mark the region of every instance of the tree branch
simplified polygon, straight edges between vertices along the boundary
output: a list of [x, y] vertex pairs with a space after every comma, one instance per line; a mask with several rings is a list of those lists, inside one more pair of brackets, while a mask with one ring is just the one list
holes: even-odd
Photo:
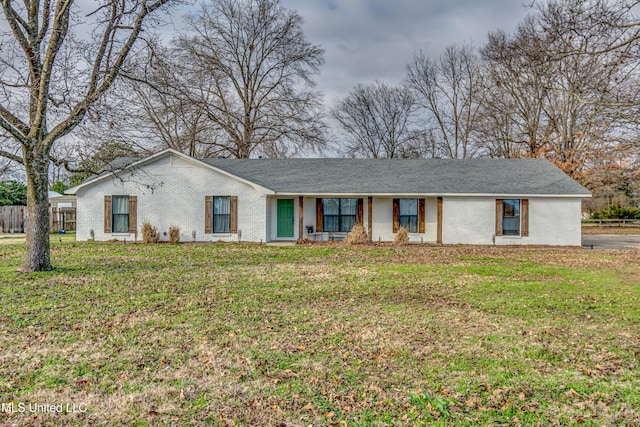
[[3, 157], [20, 164], [24, 164], [23, 158], [19, 156], [9, 152], [2, 150], [0, 150], [0, 157]]
[[[142, 29], [142, 25], [145, 17], [163, 5], [172, 0], [158, 0], [149, 6], [144, 0], [133, 25], [133, 29], [121, 49], [118, 55], [106, 74], [102, 83], [98, 83], [98, 73], [97, 68], [103, 59], [98, 56], [94, 65], [94, 71], [92, 75], [92, 81], [84, 99], [76, 104], [66, 120], [62, 121], [52, 129], [45, 139], [48, 147], [57, 139], [71, 132], [82, 120], [86, 114], [89, 108], [112, 84], [117, 76], [119, 71], [140, 33]], [[109, 39], [103, 39], [103, 43], [110, 43]], [[101, 46], [100, 50], [104, 53], [105, 49]]]
[[23, 145], [28, 145], [28, 140], [26, 136], [28, 129], [23, 123], [4, 108], [0, 106], [0, 126], [6, 131], [14, 138], [18, 141]]
[[[68, 33], [70, 8], [73, 0], [63, 0], [58, 3], [55, 12], [51, 38], [49, 40], [41, 70], [38, 91], [38, 96], [32, 121], [31, 132], [39, 132], [46, 119], [47, 102], [50, 86], [51, 76], [57, 55]], [[30, 135], [34, 137], [37, 135]]]
[[65, 159], [59, 159], [49, 155], [49, 160], [56, 166], [63, 166], [68, 172], [75, 173], [88, 173], [97, 174], [96, 170], [81, 168], [75, 168], [70, 166], [70, 161]]

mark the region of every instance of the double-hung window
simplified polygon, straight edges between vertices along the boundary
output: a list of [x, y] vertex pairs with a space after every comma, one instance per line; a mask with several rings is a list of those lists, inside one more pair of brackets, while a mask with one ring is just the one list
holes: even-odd
[[406, 229], [411, 233], [425, 233], [425, 198], [415, 199], [412, 198], [402, 199], [397, 198], [392, 200], [392, 227], [393, 233], [397, 233], [401, 226]]
[[213, 233], [230, 233], [230, 228], [231, 205], [229, 196], [223, 196], [221, 197], [217, 196], [213, 198]]
[[353, 198], [325, 198], [323, 201], [323, 231], [328, 232], [349, 232], [356, 223], [357, 221], [357, 199]]
[[112, 196], [112, 233], [129, 233], [130, 227], [130, 196]]
[[418, 233], [418, 199], [399, 199], [399, 222], [400, 226], [406, 228], [409, 232], [414, 233]]
[[204, 230], [205, 234], [212, 234], [216, 233], [223, 234], [234, 234], [239, 232], [238, 227], [238, 196], [218, 196], [206, 195], [204, 203], [205, 207]]
[[503, 218], [502, 222], [503, 230], [503, 235], [520, 235], [520, 199], [505, 199], [502, 201], [503, 211]]

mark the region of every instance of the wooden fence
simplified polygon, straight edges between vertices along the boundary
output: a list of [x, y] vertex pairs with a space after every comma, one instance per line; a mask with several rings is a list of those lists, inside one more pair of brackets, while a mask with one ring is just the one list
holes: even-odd
[[632, 227], [636, 227], [640, 226], [640, 219], [589, 219], [587, 220], [582, 220], [583, 224], [588, 225], [593, 225], [613, 227], [613, 226]]
[[[2, 206], [0, 209], [0, 232], [4, 234], [11, 233], [24, 233], [26, 225], [26, 206]], [[72, 231], [76, 231], [76, 208], [71, 207], [69, 208], [50, 208], [50, 232], [57, 232], [61, 230]]]
[[70, 231], [76, 231], [76, 208], [72, 207], [63, 207], [61, 208], [50, 208], [50, 232], [57, 232], [61, 230]]
[[2, 206], [0, 209], [0, 231], [3, 233], [25, 233], [26, 206]]

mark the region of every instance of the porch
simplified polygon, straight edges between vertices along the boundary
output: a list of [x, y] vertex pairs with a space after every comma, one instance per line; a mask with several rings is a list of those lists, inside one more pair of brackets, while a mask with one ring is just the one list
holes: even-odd
[[[393, 241], [397, 230], [401, 225], [410, 228], [410, 241], [424, 243], [442, 243], [442, 217], [443, 197], [424, 197], [409, 195], [402, 197], [322, 194], [324, 195], [281, 195], [269, 197], [267, 201], [267, 242], [308, 240], [315, 241], [340, 241], [344, 239], [354, 224], [363, 223], [370, 241]], [[401, 211], [399, 200], [410, 201], [408, 208], [402, 207], [405, 211]]]

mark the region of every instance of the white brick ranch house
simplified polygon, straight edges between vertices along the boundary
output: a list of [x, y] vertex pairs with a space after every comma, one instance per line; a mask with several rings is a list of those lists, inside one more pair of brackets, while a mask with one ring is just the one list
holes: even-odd
[[168, 149], [144, 159], [121, 162], [123, 166], [95, 177], [66, 191], [77, 196], [77, 240], [136, 240], [144, 221], [157, 227], [164, 241], [170, 226], [179, 226], [182, 241], [241, 241], [258, 242], [293, 241], [304, 238], [323, 240], [343, 238], [355, 223], [362, 222], [373, 241], [391, 241], [400, 225], [409, 228], [411, 241], [450, 244], [513, 245], [562, 245], [579, 246], [581, 242], [581, 199], [590, 196], [590, 192], [544, 159], [399, 160], [329, 159], [199, 159]]

